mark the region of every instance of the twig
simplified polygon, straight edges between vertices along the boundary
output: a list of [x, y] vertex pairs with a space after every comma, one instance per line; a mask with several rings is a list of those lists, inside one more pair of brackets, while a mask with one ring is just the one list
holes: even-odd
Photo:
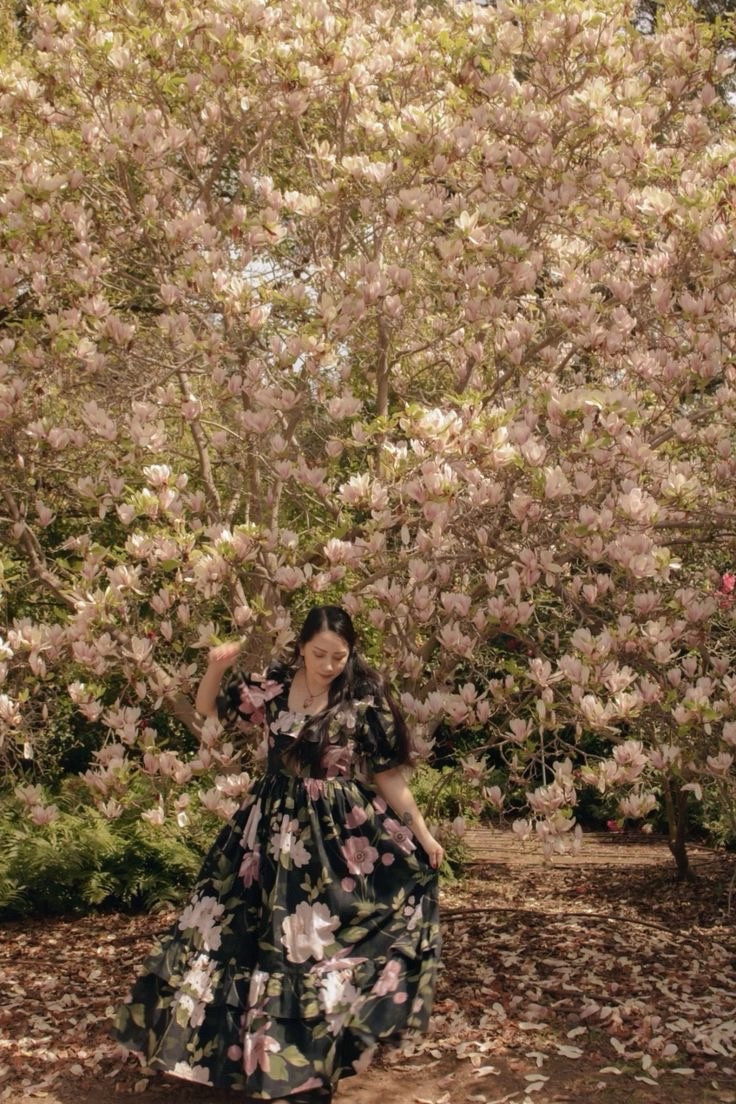
[[512, 906], [482, 906], [465, 909], [459, 909], [446, 911], [442, 910], [441, 917], [443, 922], [463, 919], [478, 914], [497, 912], [508, 912], [525, 914], [543, 917], [547, 919], [566, 921], [571, 918], [583, 918], [587, 920], [611, 921], [636, 925], [663, 932], [671, 936], [686, 940], [696, 938], [688, 934], [684, 934], [666, 926], [647, 921], [615, 915], [585, 912], [548, 913], [544, 911]]

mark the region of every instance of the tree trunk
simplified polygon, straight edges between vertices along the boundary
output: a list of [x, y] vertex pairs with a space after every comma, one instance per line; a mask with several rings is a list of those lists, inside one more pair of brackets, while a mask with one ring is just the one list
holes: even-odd
[[668, 825], [668, 845], [676, 864], [676, 874], [678, 882], [693, 881], [693, 876], [689, 866], [689, 858], [686, 845], [687, 837], [687, 811], [688, 793], [680, 788], [673, 799], [671, 782], [666, 780], [663, 791]]

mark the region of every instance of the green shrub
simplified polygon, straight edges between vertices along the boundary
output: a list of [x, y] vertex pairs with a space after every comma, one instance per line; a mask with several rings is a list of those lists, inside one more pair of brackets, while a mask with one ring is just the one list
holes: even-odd
[[452, 823], [459, 816], [472, 823], [476, 818], [472, 811], [472, 803], [477, 801], [480, 791], [465, 780], [459, 768], [448, 766], [438, 768], [422, 763], [413, 774], [410, 785], [417, 804], [445, 851], [445, 861], [440, 872], [443, 880], [455, 880], [460, 869], [469, 859], [469, 851], [464, 839], [453, 830]]
[[126, 809], [118, 819], [108, 820], [93, 804], [80, 798], [80, 787], [72, 779], [52, 799], [59, 809], [58, 819], [42, 827], [31, 823], [18, 800], [8, 794], [0, 800], [0, 837], [4, 840], [0, 857], [0, 917], [19, 917], [36, 914], [45, 915], [79, 914], [101, 907], [150, 910], [182, 899], [196, 876], [206, 849], [223, 823], [191, 802], [187, 812], [191, 822], [184, 829], [168, 818], [160, 828], [140, 819], [138, 810]]

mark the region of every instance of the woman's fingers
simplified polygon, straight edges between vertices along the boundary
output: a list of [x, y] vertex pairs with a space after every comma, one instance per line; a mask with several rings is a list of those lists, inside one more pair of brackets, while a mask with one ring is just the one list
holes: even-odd
[[235, 661], [241, 649], [241, 641], [231, 641], [216, 646], [211, 649], [208, 654], [208, 659], [210, 663], [221, 664], [227, 665]]
[[441, 865], [444, 858], [444, 849], [436, 840], [431, 839], [425, 847], [430, 864], [433, 869], [438, 869]]

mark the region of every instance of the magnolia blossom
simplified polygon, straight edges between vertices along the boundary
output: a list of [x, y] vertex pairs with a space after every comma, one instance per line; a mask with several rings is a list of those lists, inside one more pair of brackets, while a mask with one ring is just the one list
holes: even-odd
[[496, 785], [489, 787], [483, 787], [482, 792], [484, 798], [495, 810], [500, 812], [503, 807], [504, 797], [500, 787]]
[[470, 755], [460, 759], [460, 764], [464, 779], [474, 785], [479, 785], [487, 773], [487, 764], [484, 758], [480, 759], [473, 755]]
[[532, 827], [528, 819], [524, 818], [517, 818], [512, 823], [512, 830], [520, 840], [526, 840], [530, 838]]
[[31, 807], [28, 814], [29, 818], [37, 825], [41, 826], [49, 824], [58, 819], [59, 813], [59, 809], [55, 804], [43, 805], [38, 804]]
[[618, 780], [622, 782], [633, 782], [646, 767], [647, 759], [642, 742], [635, 740], [628, 740], [613, 749], [613, 758], [618, 767]]
[[727, 722], [723, 724], [722, 739], [728, 744], [733, 747], [736, 747], [736, 722]]
[[645, 793], [637, 792], [619, 800], [618, 806], [622, 817], [633, 819], [642, 819], [650, 812], [657, 807], [658, 802], [656, 796], [651, 793]]
[[44, 802], [44, 797], [43, 792], [40, 786], [27, 784], [29, 785], [20, 785], [15, 788], [14, 793], [29, 809], [35, 806], [42, 806]]
[[726, 752], [722, 752], [714, 756], [706, 756], [707, 769], [715, 776], [725, 776], [729, 774], [734, 761], [734, 756]]
[[[408, 19], [367, 4], [333, 23], [284, 1], [225, 6], [240, 49], [221, 49], [213, 70], [205, 34], [191, 36], [181, 95], [167, 99], [165, 119], [149, 102], [156, 58], [176, 56], [184, 33], [177, 12], [156, 22], [153, 48], [145, 25], [129, 20], [122, 38], [112, 8], [56, 5], [36, 21], [40, 50], [13, 49], [2, 95], [17, 122], [4, 141], [2, 213], [13, 243], [0, 260], [0, 305], [15, 321], [0, 334], [0, 422], [13, 427], [13, 447], [1, 458], [7, 526], [28, 600], [0, 643], [0, 757], [11, 776], [28, 749], [64, 722], [71, 695], [79, 719], [109, 727], [122, 752], [83, 775], [96, 801], [111, 811], [134, 801], [138, 775], [165, 778], [168, 811], [183, 818], [175, 793], [194, 773], [218, 772], [202, 803], [227, 818], [247, 792], [238, 782], [241, 750], [213, 720], [202, 724], [190, 709], [211, 641], [244, 628], [255, 655], [293, 644], [297, 615], [319, 596], [344, 604], [412, 707], [408, 712], [423, 752], [429, 751], [437, 722], [463, 727], [463, 753], [495, 744], [509, 760], [515, 794], [538, 785], [540, 764], [562, 759], [571, 733], [594, 733], [597, 752], [573, 777], [562, 767], [532, 796], [530, 818], [545, 849], [575, 845], [568, 816], [577, 786], [592, 785], [617, 799], [658, 770], [720, 801], [736, 740], [736, 569], [728, 562], [736, 415], [729, 355], [733, 323], [730, 225], [723, 211], [723, 166], [732, 136], [718, 91], [729, 61], [703, 22], [666, 11], [655, 35], [631, 35], [623, 5], [599, 5], [594, 15], [522, 5], [417, 5]], [[237, 196], [222, 204], [211, 194], [216, 135], [229, 135]], [[201, 744], [191, 761], [158, 746], [155, 735], [172, 712]], [[244, 857], [299, 833], [262, 823], [253, 805], [244, 834]], [[121, 287], [120, 257], [143, 236], [135, 280], [157, 303], [152, 311]], [[445, 94], [457, 81], [458, 52], [442, 45], [484, 43], [484, 65], [464, 65], [462, 96]], [[146, 171], [138, 203], [131, 206], [127, 176], [109, 171], [121, 151]], [[515, 73], [522, 48], [531, 72], [544, 71], [531, 106]], [[69, 101], [82, 142], [71, 150], [56, 108]], [[330, 780], [353, 770], [351, 754], [333, 750], [325, 763]], [[296, 123], [309, 159], [293, 159], [293, 126], [273, 127], [274, 116]], [[263, 717], [257, 689], [241, 703], [249, 724]], [[307, 779], [304, 793], [318, 802], [331, 782]], [[654, 87], [668, 100], [666, 145]], [[205, 24], [217, 39], [227, 22], [205, 12]], [[165, 806], [156, 800], [143, 819], [162, 824]], [[273, 82], [291, 57], [297, 79]], [[702, 534], [710, 534], [713, 556], [702, 558]], [[621, 743], [625, 721], [638, 749]], [[713, 78], [693, 90], [694, 71]]]

